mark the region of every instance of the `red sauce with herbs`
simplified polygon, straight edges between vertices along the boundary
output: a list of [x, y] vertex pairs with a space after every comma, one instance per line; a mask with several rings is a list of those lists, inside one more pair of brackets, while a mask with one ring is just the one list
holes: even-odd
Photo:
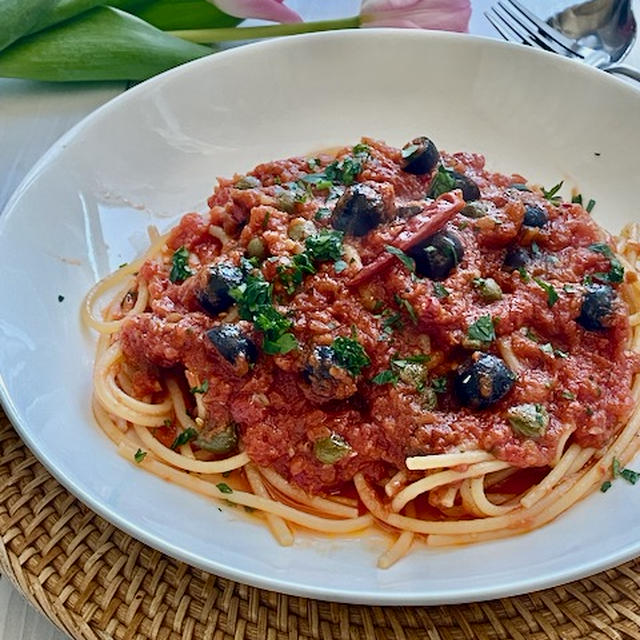
[[[359, 147], [357, 171], [345, 179], [371, 186], [383, 203], [383, 221], [363, 236], [344, 235], [342, 256], [314, 263], [315, 273], [304, 273], [300, 284], [283, 281], [281, 274], [295, 255], [305, 252], [305, 236], [331, 229], [332, 210], [345, 187], [341, 177], [323, 185], [309, 180], [337, 161], [355, 157], [351, 147], [334, 156], [286, 159], [258, 165], [250, 174], [220, 181], [209, 201], [210, 212], [186, 214], [167, 238], [170, 253], [185, 248], [191, 276], [171, 282], [170, 265], [154, 259], [145, 263], [137, 276], [149, 285], [151, 311], [126, 319], [120, 340], [138, 394], [157, 393], [168, 370], [182, 379], [185, 368], [209, 385], [202, 395], [210, 425], [236, 424], [242, 446], [256, 464], [270, 466], [310, 491], [336, 491], [359, 471], [376, 480], [404, 468], [406, 456], [481, 448], [519, 467], [546, 467], [555, 456], [559, 440], [568, 432], [579, 445], [601, 447], [619, 428], [631, 410], [630, 382], [640, 363], [627, 349], [630, 332], [627, 307], [615, 285], [616, 296], [604, 330], [588, 331], [577, 322], [588, 278], [611, 268], [608, 256], [589, 247], [603, 241], [603, 233], [582, 206], [547, 197], [538, 189], [524, 190], [524, 178], [487, 171], [483, 157], [474, 153], [440, 154], [443, 165], [472, 179], [480, 189], [485, 216], [471, 217], [459, 210], [442, 228], [457, 235], [465, 251], [462, 261], [440, 282], [417, 275], [395, 254], [382, 269], [359, 283], [360, 270], [383, 256], [423, 209], [436, 171], [416, 176], [403, 171], [401, 151], [367, 138]], [[262, 334], [249, 319], [234, 321], [259, 346], [256, 364], [239, 366], [222, 356], [205, 332], [227, 321], [227, 312], [208, 314], [198, 300], [210, 266], [224, 262], [249, 268], [272, 286], [273, 306], [288, 320], [297, 346], [285, 353], [265, 354]], [[486, 409], [463, 407], [453, 390], [454, 371], [480, 347], [469, 340], [470, 326], [488, 315], [496, 337], [479, 348], [498, 356], [498, 339], [507, 338], [522, 367], [510, 392]], [[368, 363], [355, 373], [332, 366], [328, 395], [310, 383], [309, 370], [317, 347], [332, 347], [338, 337], [353, 339], [363, 348]], [[510, 407], [530, 402], [544, 407], [550, 419], [539, 437], [527, 437], [515, 430], [505, 414]], [[318, 459], [315, 443], [333, 435], [348, 446], [347, 453], [331, 463]], [[510, 270], [503, 268], [508, 247], [524, 247], [531, 257], [525, 268]], [[549, 220], [541, 227], [522, 226], [526, 206], [542, 207]], [[419, 384], [403, 375], [395, 363], [411, 357], [422, 367]], [[502, 291], [500, 299], [487, 299], [479, 289], [479, 279], [492, 278]], [[263, 252], [253, 266], [245, 264], [251, 242]], [[157, 435], [167, 444], [176, 436], [171, 425]], [[224, 245], [214, 227], [222, 228], [230, 240]]]

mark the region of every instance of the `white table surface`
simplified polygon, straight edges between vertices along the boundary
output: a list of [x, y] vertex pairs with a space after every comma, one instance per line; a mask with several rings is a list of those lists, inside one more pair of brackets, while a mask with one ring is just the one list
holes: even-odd
[[[9, 197], [40, 156], [64, 133], [88, 114], [126, 89], [124, 82], [60, 84], [44, 83], [0, 78], [0, 212], [4, 207]], [[0, 575], [0, 640], [64, 640], [68, 637], [31, 607], [20, 593], [14, 589], [8, 579]], [[299, 12], [306, 20], [314, 20], [354, 15], [359, 11], [360, 0], [286, 0], [287, 5]], [[483, 11], [491, 5], [490, 0], [472, 0], [473, 12], [469, 31], [475, 34], [496, 37], [496, 33], [483, 16]], [[537, 0], [528, 4], [548, 12], [574, 3], [569, 1]]]

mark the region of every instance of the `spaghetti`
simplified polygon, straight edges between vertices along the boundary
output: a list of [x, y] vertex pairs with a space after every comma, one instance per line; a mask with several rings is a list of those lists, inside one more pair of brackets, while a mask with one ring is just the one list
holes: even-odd
[[408, 553], [418, 539], [432, 546], [463, 544], [523, 533], [548, 522], [622, 471], [638, 449], [640, 428], [640, 284], [635, 271], [640, 245], [640, 225], [628, 225], [618, 239], [609, 238], [594, 222], [578, 196], [565, 203], [556, 192], [530, 185], [520, 176], [488, 172], [480, 155], [439, 153], [428, 138], [416, 138], [400, 150], [369, 139], [334, 154], [264, 163], [247, 175], [219, 181], [206, 215], [188, 214], [165, 236], [152, 229], [148, 253], [98, 282], [86, 297], [82, 317], [99, 335], [95, 365], [93, 408], [96, 419], [122, 456], [150, 472], [200, 494], [255, 511], [282, 545], [293, 544], [296, 528], [341, 535], [380, 526], [394, 537], [378, 564], [385, 569]]

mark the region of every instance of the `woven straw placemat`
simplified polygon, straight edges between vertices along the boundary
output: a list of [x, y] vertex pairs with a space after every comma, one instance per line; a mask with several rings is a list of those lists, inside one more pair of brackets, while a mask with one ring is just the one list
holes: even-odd
[[640, 559], [586, 579], [524, 596], [466, 605], [429, 607], [375, 607], [330, 603], [283, 595], [243, 585], [207, 573], [166, 556], [133, 539], [92, 512], [64, 489], [31, 454], [0, 410], [0, 570], [16, 584], [34, 606], [75, 639], [232, 640], [343, 640], [482, 639], [561, 640], [583, 638], [640, 639]]

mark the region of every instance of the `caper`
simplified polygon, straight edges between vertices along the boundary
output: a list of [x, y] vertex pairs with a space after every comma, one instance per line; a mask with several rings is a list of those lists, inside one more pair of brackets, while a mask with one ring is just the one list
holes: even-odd
[[203, 432], [196, 438], [195, 443], [198, 447], [217, 454], [223, 454], [232, 451], [237, 446], [238, 440], [237, 430], [234, 424], [230, 423], [225, 428], [214, 433], [209, 433]]
[[310, 236], [316, 234], [316, 227], [312, 221], [301, 218], [296, 218], [289, 224], [288, 233], [289, 238], [297, 241], [301, 241]]
[[247, 246], [247, 256], [254, 258], [263, 259], [265, 255], [265, 249], [264, 244], [261, 238], [257, 237], [252, 237]]
[[499, 284], [492, 278], [476, 278], [472, 281], [483, 299], [488, 302], [495, 301], [502, 299], [503, 292]]
[[282, 211], [290, 214], [294, 213], [296, 203], [294, 194], [290, 191], [282, 189], [278, 194], [276, 198], [276, 207]]
[[261, 183], [259, 179], [253, 176], [242, 176], [234, 183], [234, 187], [238, 189], [243, 190], [261, 187]]
[[475, 219], [481, 218], [488, 215], [488, 205], [485, 201], [477, 200], [467, 203], [460, 213], [466, 217], [470, 218]]
[[549, 423], [549, 416], [545, 407], [537, 403], [528, 403], [514, 406], [507, 410], [506, 416], [510, 423], [513, 430], [526, 437], [535, 438], [539, 437], [543, 435]]
[[351, 446], [338, 434], [332, 433], [331, 436], [319, 439], [314, 442], [314, 454], [317, 459], [324, 464], [334, 464], [343, 458], [351, 452]]
[[417, 388], [423, 387], [428, 377], [428, 369], [424, 364], [418, 363], [408, 362], [399, 367], [398, 368], [398, 375], [401, 380], [406, 383], [414, 386]]

